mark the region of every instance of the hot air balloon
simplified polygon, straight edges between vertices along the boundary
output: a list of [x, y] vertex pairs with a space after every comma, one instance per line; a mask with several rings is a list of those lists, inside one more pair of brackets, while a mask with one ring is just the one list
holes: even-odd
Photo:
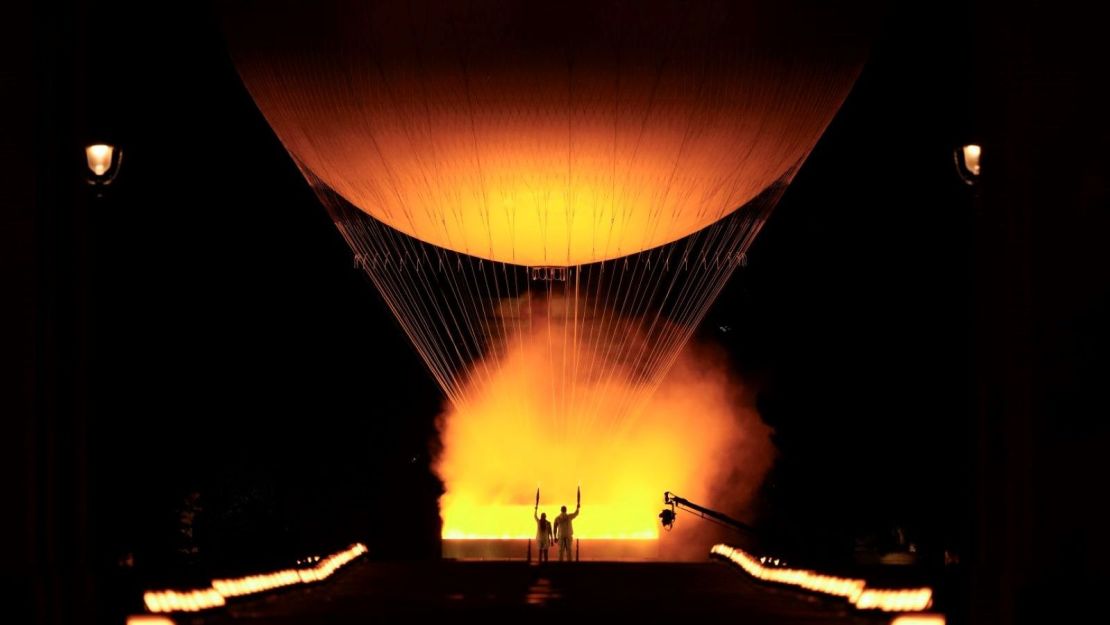
[[[462, 410], [488, 391], [513, 351], [543, 344], [548, 365], [528, 393], [545, 396], [543, 424], [558, 438], [599, 420], [614, 441], [635, 426], [635, 415], [670, 367], [844, 100], [858, 74], [865, 53], [866, 7], [799, 1], [754, 2], [665, 0], [536, 2], [500, 0], [383, 2], [234, 2], [225, 7], [226, 30], [234, 62], [252, 98], [323, 204], [451, 402]], [[617, 398], [601, 402], [586, 388], [621, 388]]]

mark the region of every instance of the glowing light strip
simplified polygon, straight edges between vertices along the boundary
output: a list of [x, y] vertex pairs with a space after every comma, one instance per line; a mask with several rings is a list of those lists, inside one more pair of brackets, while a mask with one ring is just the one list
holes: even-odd
[[142, 598], [148, 611], [154, 613], [181, 612], [195, 612], [225, 605], [228, 598], [244, 596], [293, 585], [314, 583], [328, 578], [340, 568], [367, 552], [366, 545], [358, 543], [345, 550], [322, 559], [318, 558], [307, 560], [318, 562], [313, 568], [289, 569], [237, 578], [219, 579], [213, 580], [209, 588], [182, 591], [170, 590], [147, 591]]
[[149, 591], [144, 594], [144, 603], [148, 611], [156, 613], [181, 612], [195, 612], [225, 605], [225, 598], [212, 588], [185, 591], [164, 590], [160, 591]]
[[132, 615], [127, 617], [126, 621], [126, 625], [175, 625], [174, 621], [164, 616], [148, 615]]
[[908, 589], [870, 589], [862, 579], [836, 577], [802, 569], [767, 567], [757, 559], [741, 549], [718, 543], [711, 550], [712, 554], [728, 559], [756, 579], [795, 586], [818, 593], [842, 597], [854, 604], [856, 608], [892, 612], [913, 612], [928, 609], [932, 604], [932, 589], [927, 587]]
[[[457, 530], [448, 530], [443, 532], [442, 538], [446, 540], [527, 540], [535, 539], [535, 532], [527, 533], [513, 533], [491, 534], [468, 533]], [[591, 534], [582, 537], [576, 536], [575, 540], [590, 541], [658, 541], [658, 536], [655, 532], [647, 531], [636, 531], [632, 532]]]
[[946, 621], [945, 616], [938, 614], [907, 614], [897, 616], [891, 621], [890, 625], [945, 625]]

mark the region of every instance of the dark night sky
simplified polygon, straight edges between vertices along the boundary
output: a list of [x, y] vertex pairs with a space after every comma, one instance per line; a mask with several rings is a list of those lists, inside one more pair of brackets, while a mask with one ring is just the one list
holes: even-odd
[[[242, 87], [224, 49], [215, 18], [194, 2], [122, 8], [110, 2], [88, 17], [85, 32], [108, 32], [112, 72], [86, 71], [90, 124], [124, 147], [127, 157], [117, 186], [94, 207], [91, 339], [94, 369], [93, 488], [109, 549], [124, 550], [172, 524], [173, 507], [190, 488], [259, 506], [256, 516], [290, 536], [326, 535], [339, 543], [354, 539], [370, 524], [385, 525], [413, 543], [435, 533], [435, 483], [428, 473], [428, 444], [442, 397], [366, 276], [353, 268], [349, 250]], [[762, 389], [760, 404], [782, 454], [767, 497], [768, 519], [809, 534], [907, 522], [935, 540], [959, 526], [962, 427], [968, 411], [968, 196], [952, 166], [951, 151], [967, 126], [967, 73], [955, 42], [963, 35], [961, 3], [941, 2], [891, 13], [856, 89], [801, 172], [749, 254], [749, 266], [735, 277], [710, 313], [701, 335], [726, 346], [737, 368]]]
[[[237, 80], [208, 3], [47, 0], [5, 7], [3, 99], [16, 107], [0, 146], [8, 176], [0, 219], [3, 353], [16, 367], [0, 376], [5, 449], [0, 458], [14, 505], [3, 582], [47, 623], [117, 621], [161, 571], [166, 583], [186, 583], [181, 574], [263, 568], [266, 561], [368, 537], [377, 557], [434, 555], [437, 487], [427, 465], [440, 393], [379, 297]], [[945, 569], [950, 622], [1026, 623], [1077, 620], [1107, 583], [1108, 513], [1100, 485], [1110, 459], [1106, 403], [1110, 269], [1104, 236], [1110, 226], [1110, 102], [1102, 81], [1108, 44], [1104, 22], [1086, 2], [945, 1], [920, 4], [889, 1], [881, 35], [855, 90], [794, 182], [699, 334], [726, 347], [736, 368], [760, 389], [760, 412], [774, 428], [780, 456], [764, 492], [762, 524], [811, 557], [835, 552], [861, 531], [905, 522], [928, 546], [955, 543], [966, 564]], [[123, 172], [108, 196], [97, 201], [81, 181], [81, 146], [94, 140], [115, 141], [127, 151]], [[198, 488], [207, 518], [204, 561], [191, 568], [174, 555], [177, 507]], [[955, 179], [950, 150], [970, 137], [984, 143], [984, 176], [974, 196]], [[116, 566], [116, 557], [134, 551], [135, 570]], [[970, 30], [977, 42], [966, 55], [961, 45]]]

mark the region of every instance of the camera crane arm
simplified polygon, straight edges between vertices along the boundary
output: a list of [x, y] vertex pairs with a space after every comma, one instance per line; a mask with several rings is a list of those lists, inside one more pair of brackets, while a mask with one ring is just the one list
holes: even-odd
[[675, 519], [676, 509], [680, 509], [694, 513], [701, 517], [740, 531], [755, 534], [755, 529], [749, 525], [716, 511], [706, 508], [667, 491], [664, 495], [664, 503], [671, 507], [662, 511], [659, 516], [665, 528], [670, 529]]

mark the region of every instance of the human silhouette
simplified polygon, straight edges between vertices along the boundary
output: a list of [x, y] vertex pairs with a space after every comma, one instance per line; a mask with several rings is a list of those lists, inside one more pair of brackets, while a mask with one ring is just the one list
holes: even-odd
[[572, 520], [576, 518], [580, 512], [580, 506], [581, 496], [579, 487], [577, 498], [576, 508], [573, 514], [568, 514], [566, 506], [561, 506], [561, 512], [554, 522], [554, 534], [555, 538], [558, 543], [559, 555], [558, 554], [559, 561], [571, 561], [571, 550], [573, 543], [573, 529]]
[[537, 523], [537, 530], [536, 539], [538, 550], [538, 558], [540, 562], [549, 561], [549, 549], [553, 541], [553, 532], [551, 522], [547, 520], [546, 513], [541, 513], [537, 517], [538, 505], [534, 511], [534, 517]]

